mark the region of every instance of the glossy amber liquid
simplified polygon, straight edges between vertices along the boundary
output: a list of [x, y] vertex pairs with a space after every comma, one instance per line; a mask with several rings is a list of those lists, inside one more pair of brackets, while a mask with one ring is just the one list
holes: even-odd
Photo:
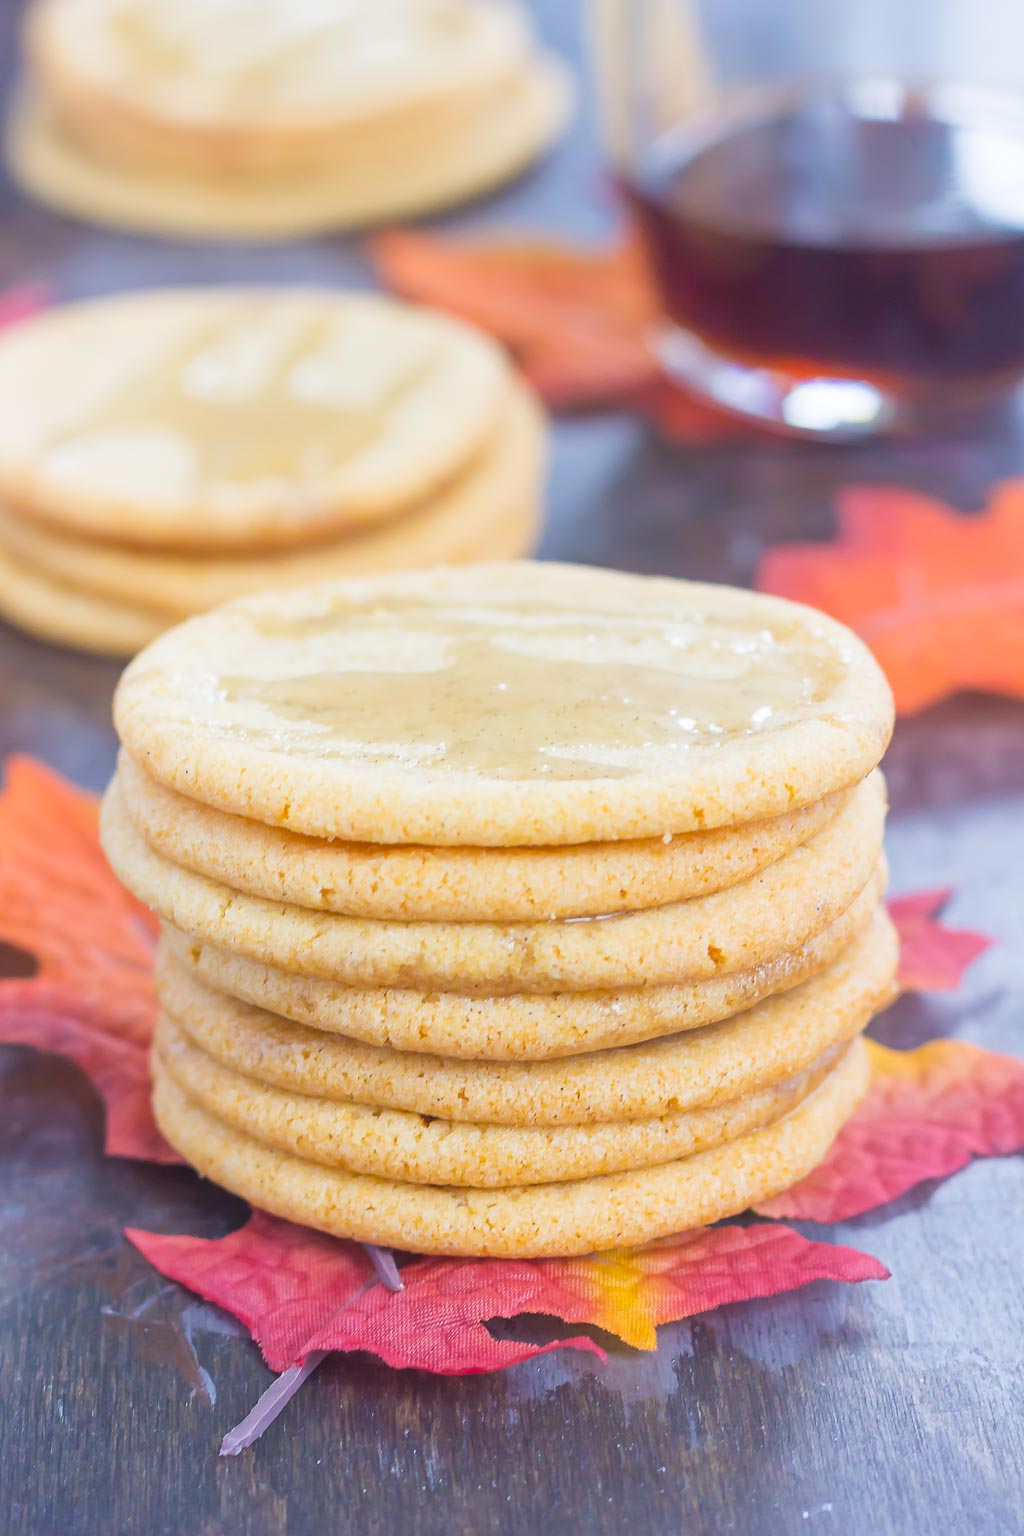
[[801, 362], [849, 376], [981, 378], [1024, 371], [1024, 119], [1004, 109], [902, 91], [890, 82], [870, 82], [839, 95], [817, 91], [776, 96], [718, 123], [712, 131], [683, 126], [655, 142], [626, 191], [644, 232], [669, 315], [715, 348], [735, 356]]

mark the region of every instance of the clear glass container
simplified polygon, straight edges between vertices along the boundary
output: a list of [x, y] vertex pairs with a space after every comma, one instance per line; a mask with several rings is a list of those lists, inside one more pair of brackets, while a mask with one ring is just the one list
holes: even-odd
[[667, 370], [695, 394], [731, 411], [790, 433], [846, 437], [933, 425], [952, 409], [1004, 393], [1024, 376], [1024, 6], [1015, 0], [592, 0], [590, 20], [605, 140], [616, 178], [646, 244], [662, 298], [665, 318], [655, 341]]

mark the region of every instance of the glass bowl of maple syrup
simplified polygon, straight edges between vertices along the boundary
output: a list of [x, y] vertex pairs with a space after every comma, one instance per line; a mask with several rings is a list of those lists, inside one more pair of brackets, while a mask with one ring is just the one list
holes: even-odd
[[692, 393], [723, 409], [792, 435], [847, 438], [934, 426], [956, 409], [1001, 397], [1024, 377], [1024, 10], [998, 0], [666, 0], [593, 0], [591, 23], [605, 137], [619, 184], [643, 240], [665, 312], [654, 342], [666, 371]]

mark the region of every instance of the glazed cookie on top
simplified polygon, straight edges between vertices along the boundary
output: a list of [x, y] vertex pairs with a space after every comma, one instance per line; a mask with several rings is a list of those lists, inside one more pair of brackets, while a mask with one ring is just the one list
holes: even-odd
[[153, 779], [220, 810], [311, 836], [395, 844], [530, 846], [653, 837], [738, 824], [791, 811], [857, 783], [877, 764], [892, 728], [892, 696], [875, 660], [850, 631], [819, 613], [778, 599], [718, 587], [571, 567], [509, 563], [325, 586], [243, 600], [185, 624], [157, 641], [127, 669], [117, 692], [114, 717], [124, 747]]

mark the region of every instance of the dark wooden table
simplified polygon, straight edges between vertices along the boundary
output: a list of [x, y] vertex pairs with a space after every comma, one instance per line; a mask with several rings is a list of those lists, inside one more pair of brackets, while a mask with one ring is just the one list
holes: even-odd
[[[1013, 1536], [1024, 1529], [1024, 1168], [1019, 1160], [990, 1161], [831, 1234], [878, 1255], [894, 1272], [887, 1285], [825, 1286], [664, 1328], [656, 1357], [613, 1347], [609, 1366], [559, 1354], [499, 1375], [451, 1380], [390, 1371], [366, 1359], [334, 1357], [251, 1454], [218, 1462], [219, 1435], [245, 1413], [269, 1379], [254, 1349], [228, 1320], [155, 1274], [120, 1238], [124, 1224], [217, 1235], [240, 1221], [243, 1207], [186, 1173], [103, 1159], [98, 1099], [74, 1067], [23, 1049], [0, 1050], [0, 1531], [6, 1536], [228, 1536], [357, 1532], [364, 1536], [544, 1536], [545, 1532], [648, 1536], [821, 1531], [863, 1536]], [[546, 556], [747, 583], [765, 541], [829, 534], [833, 489], [847, 479], [901, 481], [940, 493], [967, 510], [979, 504], [990, 481], [1024, 467], [1024, 433], [1013, 421], [932, 442], [845, 451], [763, 444], [688, 452], [657, 444], [637, 422], [610, 415], [557, 426]], [[900, 724], [887, 764], [894, 806], [889, 843], [895, 890], [954, 883], [953, 916], [1002, 939], [951, 999], [905, 999], [875, 1027], [880, 1038], [903, 1047], [946, 1033], [1019, 1052], [1024, 1031], [1024, 964], [1018, 939], [1024, 899], [1024, 708], [966, 697]], [[206, 248], [115, 236], [51, 216], [2, 189], [0, 283], [40, 279], [63, 297], [173, 281], [283, 280], [368, 281], [356, 244], [331, 239], [266, 249]], [[115, 758], [108, 706], [117, 668], [34, 643], [4, 628], [0, 633], [0, 752], [31, 751], [92, 788], [103, 785]], [[597, 236], [609, 213], [588, 113], [543, 170], [451, 224], [525, 226]], [[539, 22], [556, 47], [577, 56], [576, 5], [546, 0]], [[16, 5], [0, 0], [0, 57], [11, 70]]]

